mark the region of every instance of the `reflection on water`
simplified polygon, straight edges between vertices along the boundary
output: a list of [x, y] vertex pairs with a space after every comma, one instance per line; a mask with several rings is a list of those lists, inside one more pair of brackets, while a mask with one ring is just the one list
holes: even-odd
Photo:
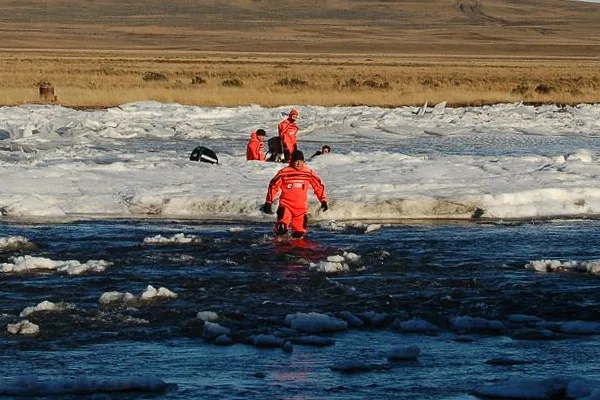
[[[0, 336], [0, 363], [5, 379], [28, 373], [51, 379], [89, 374], [93, 376], [154, 375], [179, 386], [161, 397], [177, 399], [204, 397], [265, 399], [466, 398], [475, 386], [512, 376], [546, 376], [548, 369], [598, 378], [600, 370], [590, 355], [598, 353], [599, 341], [593, 331], [580, 335], [561, 329], [562, 323], [577, 320], [599, 322], [600, 281], [596, 275], [581, 272], [541, 273], [524, 268], [529, 261], [546, 259], [586, 261], [600, 258], [596, 247], [600, 234], [600, 221], [528, 223], [510, 225], [446, 224], [389, 226], [366, 235], [357, 229], [332, 232], [313, 227], [309, 241], [274, 244], [269, 237], [270, 225], [220, 225], [170, 221], [107, 221], [49, 225], [0, 225], [0, 238], [21, 235], [35, 244], [35, 248], [0, 249], [0, 264], [25, 255], [57, 261], [102, 259], [112, 263], [105, 272], [71, 276], [50, 271], [21, 274], [1, 273], [0, 320], [3, 326], [20, 321], [19, 313], [46, 300], [74, 305], [69, 311], [36, 313], [27, 317], [41, 328], [38, 337], [10, 335], [4, 327]], [[293, 351], [252, 346], [252, 337], [263, 334], [291, 340], [294, 334], [284, 320], [287, 314], [316, 312], [338, 316], [347, 310], [365, 322], [363, 327], [319, 335], [336, 339], [333, 346], [293, 345]], [[177, 294], [178, 298], [102, 305], [98, 302], [103, 293], [114, 291], [140, 296], [149, 285], [166, 288]], [[360, 255], [360, 262], [343, 273], [326, 275], [313, 269], [316, 263], [348, 251]], [[196, 318], [199, 311], [212, 311], [218, 315], [218, 324], [229, 329], [233, 345], [219, 345], [204, 332], [204, 322]], [[392, 347], [416, 345], [422, 350], [417, 362], [391, 362], [386, 358]], [[458, 316], [502, 323], [503, 329], [479, 328], [460, 330], [454, 322]], [[384, 367], [357, 374], [339, 373], [332, 366], [353, 360]], [[437, 333], [401, 331], [398, 324], [415, 318], [424, 320], [440, 328]], [[180, 233], [200, 239], [190, 243], [144, 244], [144, 239], [158, 235], [168, 238]], [[505, 366], [485, 362], [502, 356], [527, 362]]]

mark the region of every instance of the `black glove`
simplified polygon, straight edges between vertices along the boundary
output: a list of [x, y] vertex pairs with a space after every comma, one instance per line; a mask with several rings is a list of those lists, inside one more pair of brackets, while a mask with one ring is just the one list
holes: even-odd
[[265, 203], [262, 209], [263, 213], [268, 214], [273, 214], [272, 207], [271, 203]]
[[328, 205], [326, 201], [322, 201], [324, 202], [321, 202], [321, 210], [324, 212], [328, 210]]

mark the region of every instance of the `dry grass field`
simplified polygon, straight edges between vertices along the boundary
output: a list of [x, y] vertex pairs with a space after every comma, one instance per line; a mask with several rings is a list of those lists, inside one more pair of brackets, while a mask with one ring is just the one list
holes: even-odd
[[39, 82], [52, 82], [59, 103], [70, 107], [105, 107], [143, 99], [211, 106], [304, 104], [401, 106], [446, 101], [451, 105], [482, 104], [517, 101], [570, 104], [600, 102], [600, 4], [565, 0], [351, 0], [291, 1], [262, 0], [150, 1], [131, 3], [109, 0], [34, 0], [23, 2], [0, 0], [0, 104], [9, 105], [37, 102]]

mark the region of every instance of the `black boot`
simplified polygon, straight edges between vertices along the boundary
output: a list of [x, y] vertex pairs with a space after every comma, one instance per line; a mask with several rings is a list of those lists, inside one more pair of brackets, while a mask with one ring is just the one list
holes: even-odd
[[301, 232], [293, 232], [291, 236], [293, 237], [291, 238], [297, 239], [301, 239], [303, 238], [305, 233]]
[[277, 236], [282, 236], [286, 234], [288, 230], [285, 224], [283, 223], [277, 223], [275, 234]]

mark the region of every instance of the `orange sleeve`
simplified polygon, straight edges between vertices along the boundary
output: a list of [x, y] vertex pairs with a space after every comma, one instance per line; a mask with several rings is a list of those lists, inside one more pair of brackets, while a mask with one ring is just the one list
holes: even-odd
[[280, 190], [282, 181], [281, 170], [280, 170], [270, 182], [269, 185], [266, 197], [265, 202], [266, 203], [272, 204], [274, 200], [278, 194]]
[[317, 173], [313, 171], [311, 171], [311, 176], [310, 183], [316, 196], [320, 202], [327, 201], [326, 191], [325, 190], [325, 186], [323, 182]]
[[287, 130], [288, 124], [289, 126], [289, 122], [286, 118], [286, 120], [281, 121], [278, 126], [278, 134], [280, 137], [284, 137], [283, 136]]

